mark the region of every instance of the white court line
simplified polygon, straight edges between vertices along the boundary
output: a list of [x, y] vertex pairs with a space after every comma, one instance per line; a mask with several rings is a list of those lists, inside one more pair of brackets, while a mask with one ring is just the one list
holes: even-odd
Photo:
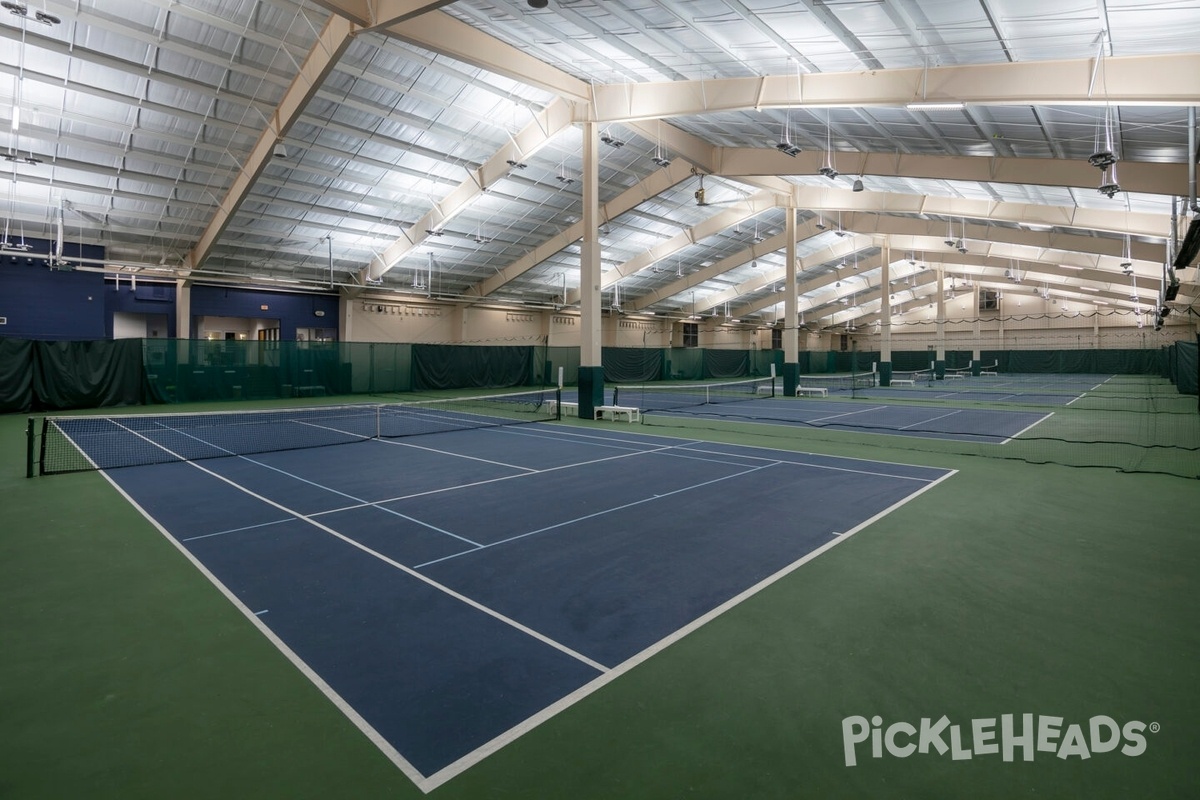
[[130, 496], [106, 471], [100, 470], [101, 474], [127, 502], [139, 512], [203, 575], [211, 582], [233, 607], [238, 610], [307, 678], [394, 764], [417, 786], [421, 787], [428, 780], [406, 759], [331, 686], [301, 658], [227, 587], [193, 554]]
[[463, 551], [416, 565], [413, 569], [419, 569], [466, 555], [470, 555], [484, 550], [579, 522], [616, 512], [681, 493], [690, 491], [749, 474], [783, 463], [778, 462], [752, 467], [736, 473], [641, 499], [547, 526], [519, 534], [484, 545], [476, 550]]
[[820, 422], [831, 419], [875, 411], [888, 409], [890, 406], [882, 406], [863, 409], [856, 411], [833, 415], [804, 421], [808, 424]]
[[[373, 505], [366, 500], [315, 482], [273, 466], [233, 452], [192, 435], [184, 431], [157, 423], [163, 429], [178, 433], [253, 464], [276, 472], [290, 478], [312, 486], [349, 499], [363, 505]], [[460, 541], [479, 547], [479, 543], [462, 536], [393, 510], [381, 507], [381, 510]], [[145, 437], [141, 437], [167, 452], [177, 455], [164, 446]], [[124, 426], [120, 426], [137, 436], [142, 435]]]
[[417, 492], [371, 502], [363, 501], [364, 505], [375, 505], [409, 499], [511, 480], [527, 478], [552, 472], [576, 468], [593, 464], [633, 457], [639, 455], [654, 454], [686, 446], [682, 443], [678, 445], [666, 445], [647, 450], [642, 450], [580, 462], [545, 468], [534, 472], [523, 473], [476, 481], [468, 483]]
[[187, 542], [219, 536], [267, 527], [283, 523], [293, 521], [291, 517], [264, 523], [199, 535], [180, 539], [183, 542]]
[[[787, 459], [724, 453], [720, 451], [701, 449], [700, 445], [710, 446], [715, 443], [694, 439], [683, 439], [683, 444], [678, 446], [701, 452], [759, 460], [782, 461], [786, 463], [822, 469], [854, 473], [923, 481], [928, 479], [864, 470], [859, 470], [803, 461], [792, 461]], [[871, 458], [827, 455], [798, 450], [785, 450], [755, 445], [730, 445], [741, 450], [755, 450], [816, 458], [826, 458], [834, 461], [861, 462], [872, 464], [886, 464], [903, 467], [912, 468], [911, 464], [885, 461]], [[496, 428], [494, 432], [513, 432], [519, 435], [533, 435], [553, 440], [558, 437], [550, 432], [543, 435], [512, 431], [512, 429]], [[610, 438], [593, 434], [571, 434], [572, 438], [585, 438], [606, 441]], [[636, 434], [645, 438], [652, 436], [658, 438], [677, 438], [668, 433], [650, 435]], [[775, 423], [756, 421], [748, 418], [743, 424], [771, 425]], [[916, 467], [919, 469], [943, 472], [942, 468], [928, 467]], [[656, 452], [648, 449], [641, 452]]]
[[1036, 426], [1053, 416], [1054, 412], [1049, 412], [1037, 420], [1000, 443], [1002, 445], [1008, 444], [1011, 441], [1019, 437]]
[[[406, 447], [480, 462], [529, 472], [537, 472], [535, 469], [507, 463], [468, 455], [415, 444], [410, 442], [396, 439], [381, 438], [377, 440], [382, 444]], [[488, 427], [481, 430], [489, 430]]]
[[[592, 433], [585, 433], [577, 429], [565, 427], [556, 427], [553, 431], [543, 428], [538, 428], [536, 434], [522, 426], [503, 426], [483, 430], [492, 433], [507, 435], [515, 435], [563, 441], [578, 439], [585, 440], [586, 444], [621, 449], [645, 451], [647, 444], [644, 440], [651, 437], [644, 434], [633, 434], [641, 439], [625, 439], [615, 435], [603, 435]], [[620, 447], [620, 445], [630, 445], [627, 447]], [[692, 443], [700, 441], [692, 439]]]
[[732, 609], [897, 509], [956, 474], [958, 470], [951, 470], [939, 478], [812, 551], [672, 633], [514, 727], [435, 773], [417, 785], [426, 794], [455, 777], [521, 736], [579, 702], [717, 617]]
[[[1085, 393], [1077, 396], [1071, 400], [1064, 405], [1068, 406], [1072, 404], [1078, 400], [1086, 396], [1086, 391]], [[1098, 388], [1097, 386], [1093, 388]]]
[[896, 430], [906, 430], [919, 425], [924, 425], [937, 420], [961, 413], [965, 409], [957, 409], [957, 410], [927, 419], [916, 422], [909, 425], [898, 428]]
[[[819, 469], [865, 475], [923, 482], [927, 482], [935, 479], [901, 475], [826, 465], [776, 458], [772, 459], [748, 455], [739, 457], [748, 459], [774, 461], [784, 464]], [[711, 451], [696, 449], [696, 452], [712, 452], [725, 455], [719, 451]], [[922, 467], [922, 469], [935, 470], [941, 472], [940, 468], [930, 468]], [[840, 460], [856, 460], [833, 456]], [[887, 462], [874, 462], [878, 463], [889, 463]]]
[[[184, 461], [190, 466], [203, 472], [260, 501], [318, 529], [373, 557], [471, 607], [486, 614], [511, 627], [601, 672], [606, 672], [607, 668], [597, 662], [497, 611], [488, 607], [345, 535], [301, 513], [257, 493], [195, 462]], [[182, 460], [179, 454], [127, 427], [121, 426], [136, 436]]]

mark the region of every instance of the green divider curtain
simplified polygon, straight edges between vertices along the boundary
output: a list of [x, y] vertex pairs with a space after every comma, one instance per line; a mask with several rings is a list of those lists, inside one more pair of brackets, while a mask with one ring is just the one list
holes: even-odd
[[1175, 344], [1175, 384], [1178, 391], [1184, 394], [1198, 394], [1198, 346], [1197, 342], [1180, 341]]
[[33, 373], [33, 389], [36, 407], [51, 410], [59, 410], [141, 404], [143, 400], [142, 346], [140, 339], [80, 341], [39, 341], [34, 344]]
[[601, 358], [604, 371], [604, 379], [606, 383], [637, 383], [660, 380], [663, 371], [664, 355], [661, 348], [638, 348], [606, 347], [602, 349]]
[[525, 385], [533, 373], [534, 348], [527, 345], [502, 346], [464, 345], [439, 345], [417, 344], [412, 349], [414, 389], [423, 390], [462, 388], [501, 388]]
[[576, 385], [578, 381], [578, 374], [581, 360], [579, 347], [552, 346], [546, 348], [546, 359], [548, 374], [546, 382], [550, 385], [557, 385], [559, 368], [562, 368], [564, 385]]
[[668, 352], [668, 357], [670, 364], [670, 368], [663, 378], [675, 380], [698, 381], [702, 379], [704, 372], [704, 351], [698, 348], [671, 348]]
[[21, 412], [31, 410], [33, 403], [33, 342], [28, 340], [0, 338], [0, 413]]
[[703, 354], [703, 378], [724, 379], [744, 377], [750, 375], [750, 352], [745, 350], [732, 350], [704, 349]]

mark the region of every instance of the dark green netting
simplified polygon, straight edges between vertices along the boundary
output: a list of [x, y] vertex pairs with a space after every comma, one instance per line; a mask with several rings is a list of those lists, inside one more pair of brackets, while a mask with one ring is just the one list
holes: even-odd
[[329, 342], [294, 342], [142, 339], [149, 400], [153, 402], [185, 402], [242, 399], [263, 399], [348, 393], [355, 390], [353, 362], [345, 355], [346, 345]]
[[893, 351], [891, 355], [891, 362], [894, 370], [906, 372], [929, 369], [934, 356], [929, 351]]
[[750, 352], [745, 350], [725, 350], [705, 349], [703, 353], [703, 362], [704, 378], [726, 379], [730, 378], [745, 377], [750, 374]]
[[607, 348], [602, 349], [602, 363], [605, 381], [609, 383], [632, 383], [657, 380], [663, 375], [664, 355], [661, 348]]
[[563, 385], [576, 385], [578, 381], [579, 368], [581, 364], [580, 349], [576, 347], [551, 346], [546, 349], [545, 367], [546, 371], [545, 384], [554, 386], [558, 381], [558, 372], [561, 367], [563, 374]]
[[674, 380], [698, 381], [703, 378], [704, 366], [704, 360], [703, 351], [698, 348], [671, 348], [668, 352], [669, 369], [664, 377]]
[[28, 340], [10, 339], [0, 339], [0, 413], [5, 413], [31, 410], [33, 403], [33, 342]]
[[[749, 352], [750, 371], [749, 375], [752, 377], [762, 377], [771, 375], [771, 368], [775, 361], [775, 351], [767, 350], [754, 350]], [[775, 375], [781, 374], [781, 366], [782, 362], [780, 362], [780, 368], [777, 368]]]
[[[526, 385], [540, 380], [540, 372], [534, 372], [535, 348], [528, 345], [512, 345], [506, 346], [417, 344], [412, 346], [412, 386], [417, 390], [464, 388], [499, 388]], [[545, 349], [536, 347], [538, 353], [544, 357]]]
[[344, 358], [350, 366], [353, 393], [399, 393], [412, 391], [412, 345], [395, 343], [343, 343], [341, 347]]
[[1198, 347], [1197, 342], [1181, 342], [1174, 344], [1175, 357], [1174, 382], [1179, 392], [1185, 394], [1198, 394], [1198, 379], [1197, 375], [1198, 363]]
[[35, 407], [59, 410], [141, 404], [144, 399], [141, 339], [81, 341], [38, 341], [33, 344], [32, 387]]

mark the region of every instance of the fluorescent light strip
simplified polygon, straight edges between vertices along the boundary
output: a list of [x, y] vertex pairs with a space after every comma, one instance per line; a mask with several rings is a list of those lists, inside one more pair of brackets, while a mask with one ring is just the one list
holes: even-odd
[[906, 105], [907, 110], [920, 110], [924, 111], [939, 110], [962, 110], [966, 107], [962, 101], [947, 101], [945, 102], [913, 102]]

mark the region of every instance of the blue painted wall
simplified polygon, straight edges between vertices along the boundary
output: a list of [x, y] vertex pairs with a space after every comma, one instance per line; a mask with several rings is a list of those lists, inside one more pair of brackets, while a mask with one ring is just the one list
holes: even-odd
[[104, 278], [101, 273], [70, 271], [52, 271], [45, 265], [45, 259], [32, 256], [12, 256], [0, 255], [0, 317], [7, 317], [7, 324], [0, 326], [0, 336], [27, 339], [54, 340], [93, 340], [109, 338], [111, 330], [111, 314], [106, 314]]
[[[32, 249], [28, 252], [0, 254], [0, 317], [7, 318], [7, 324], [0, 326], [0, 336], [27, 339], [58, 340], [112, 339], [114, 312], [165, 315], [168, 321], [167, 337], [177, 337], [176, 288], [173, 282], [161, 283], [139, 282], [135, 290], [128, 276], [122, 276], [119, 282], [98, 272], [50, 270], [47, 257], [53, 244], [45, 240], [24, 240]], [[217, 316], [280, 320], [280, 339], [294, 341], [297, 328], [338, 329], [338, 296], [298, 294], [233, 287], [193, 286], [191, 290], [192, 317]], [[99, 266], [106, 256], [102, 247], [65, 243], [65, 258], [85, 258]], [[193, 318], [192, 333], [197, 333]]]
[[172, 283], [151, 283], [144, 281], [138, 282], [135, 288], [129, 276], [122, 276], [119, 282], [110, 277], [106, 283], [105, 301], [106, 311], [106, 334], [110, 339], [113, 334], [113, 314], [117, 312], [154, 315], [166, 315], [168, 322], [167, 329], [163, 336], [173, 338], [177, 335], [176, 300], [176, 286]]
[[[221, 316], [270, 319], [278, 319], [280, 323], [280, 339], [294, 340], [297, 328], [313, 328], [338, 329], [338, 300], [337, 296], [290, 294], [272, 291], [261, 291], [232, 287], [193, 286], [191, 293], [191, 312], [193, 316]], [[324, 316], [317, 317], [316, 311], [324, 311]]]

